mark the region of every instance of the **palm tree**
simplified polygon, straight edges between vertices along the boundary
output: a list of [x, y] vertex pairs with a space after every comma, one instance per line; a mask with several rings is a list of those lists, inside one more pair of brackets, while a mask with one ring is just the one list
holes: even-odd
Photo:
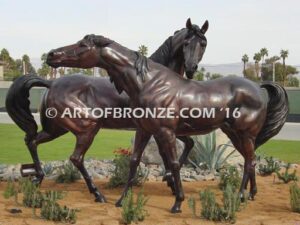
[[288, 56], [289, 53], [288, 50], [283, 50], [283, 48], [280, 52], [280, 56], [282, 59], [284, 71], [283, 76], [283, 81], [285, 87], [286, 81], [286, 69], [285, 60]]
[[242, 57], [242, 61], [244, 65], [243, 68], [243, 73], [245, 77], [246, 68], [246, 64], [249, 60], [249, 58], [247, 54], [244, 54]]
[[255, 62], [255, 67], [257, 79], [259, 76], [259, 63], [261, 60], [261, 54], [259, 53], [255, 53], [253, 58]]
[[263, 48], [260, 50], [260, 54], [262, 59], [262, 63], [266, 62], [264, 60], [266, 55], [267, 56], [268, 56], [268, 52], [267, 48]]
[[148, 54], [148, 49], [145, 45], [142, 45], [140, 46], [139, 47], [138, 53], [139, 51], [143, 56], [147, 56]]

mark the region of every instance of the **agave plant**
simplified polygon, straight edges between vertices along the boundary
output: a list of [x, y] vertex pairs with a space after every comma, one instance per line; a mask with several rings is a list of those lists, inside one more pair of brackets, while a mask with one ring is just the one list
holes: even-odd
[[218, 146], [216, 146], [216, 135], [215, 131], [205, 135], [197, 136], [193, 137], [194, 142], [194, 146], [188, 158], [188, 160], [191, 164], [197, 168], [201, 168], [202, 170], [203, 166], [204, 166], [213, 173], [223, 167], [227, 160], [232, 156], [235, 151], [235, 149], [232, 150], [229, 154], [225, 155], [226, 149], [229, 148], [235, 148], [228, 142], [227, 144], [223, 144]]

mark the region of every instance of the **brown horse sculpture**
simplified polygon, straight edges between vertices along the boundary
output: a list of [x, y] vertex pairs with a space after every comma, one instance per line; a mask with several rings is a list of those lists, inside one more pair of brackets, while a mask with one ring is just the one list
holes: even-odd
[[[100, 128], [125, 129], [136, 129], [133, 119], [111, 118], [88, 119], [80, 118], [65, 118], [63, 121], [56, 118], [51, 119], [51, 107], [55, 107], [56, 113], [61, 114], [66, 107], [86, 107], [91, 106], [101, 108], [129, 107], [129, 99], [126, 93], [119, 94], [112, 83], [106, 78], [98, 78], [76, 75], [72, 75], [63, 77], [54, 81], [48, 81], [36, 76], [29, 75], [18, 78], [11, 87], [8, 93], [6, 101], [6, 107], [7, 111], [11, 117], [20, 128], [26, 132], [26, 136], [25, 140], [35, 165], [37, 173], [37, 182], [41, 183], [44, 176], [40, 163], [37, 151], [37, 146], [42, 143], [48, 142], [70, 131], [77, 137], [76, 149], [70, 159], [79, 170], [84, 178], [91, 193], [95, 195], [97, 201], [101, 202], [105, 201], [104, 197], [97, 189], [87, 172], [83, 163], [84, 155], [93, 141], [93, 138]], [[162, 64], [168, 67], [183, 76], [185, 71], [188, 78], [192, 78], [199, 62], [202, 58], [206, 47], [206, 39], [204, 35], [208, 28], [208, 22], [206, 21], [201, 28], [191, 23], [189, 18], [186, 23], [186, 27], [178, 31], [172, 36], [170, 36], [150, 58], [154, 61]], [[28, 99], [29, 91], [32, 86], [40, 86], [48, 88], [41, 103], [41, 117], [42, 131], [37, 133], [37, 126], [30, 112]], [[66, 54], [70, 58], [75, 59], [77, 54], [81, 55], [81, 60], [85, 58], [85, 63], [78, 65], [78, 67], [96, 64], [93, 60], [97, 51], [96, 47], [88, 50], [90, 51], [84, 51], [90, 47], [83, 42], [79, 42], [64, 52], [49, 53], [49, 57]], [[193, 146], [193, 140], [189, 137], [180, 136], [179, 138], [185, 143], [185, 148], [180, 160], [183, 164], [187, 156]], [[172, 177], [170, 172], [167, 172], [166, 178], [169, 186], [174, 190]], [[165, 165], [166, 171], [169, 171], [168, 163], [163, 150], [161, 154]], [[82, 52], [73, 52], [73, 49], [78, 49]]]
[[[241, 198], [245, 197], [243, 193], [249, 179], [250, 183], [250, 198], [254, 199], [257, 190], [255, 178], [255, 149], [264, 143], [279, 132], [285, 122], [288, 112], [288, 99], [284, 88], [275, 83], [266, 83], [259, 85], [247, 79], [231, 76], [204, 82], [198, 82], [191, 80], [186, 80], [169, 69], [144, 57], [137, 53], [124, 47], [117, 43], [102, 36], [88, 35], [77, 44], [60, 48], [52, 51], [48, 56], [47, 63], [54, 67], [64, 66], [71, 67], [81, 67], [85, 68], [96, 66], [106, 69], [119, 92], [123, 90], [129, 95], [131, 108], [153, 109], [164, 108], [174, 109], [174, 116], [161, 118], [153, 117], [134, 118], [137, 128], [133, 154], [131, 158], [128, 182], [121, 197], [116, 205], [121, 205], [122, 200], [131, 186], [145, 146], [152, 134], [161, 150], [165, 152], [174, 179], [176, 199], [171, 211], [175, 213], [180, 212], [181, 204], [184, 198], [180, 177], [180, 164], [177, 158], [175, 141], [177, 136], [205, 134], [219, 128], [229, 137], [233, 144], [245, 159], [243, 179], [240, 189]], [[214, 114], [209, 117], [196, 117], [186, 116], [181, 113], [182, 109], [192, 110], [196, 109], [215, 109]], [[60, 102], [53, 101], [52, 105], [60, 107]], [[80, 160], [74, 152], [73, 161]], [[72, 83], [68, 83], [65, 88], [72, 88]], [[268, 91], [268, 98], [266, 98], [263, 88]], [[51, 89], [56, 90], [54, 82]], [[86, 138], [92, 137], [86, 133]], [[74, 52], [71, 55], [65, 52]], [[199, 48], [198, 43], [194, 48]], [[49, 92], [49, 95], [55, 94]]]

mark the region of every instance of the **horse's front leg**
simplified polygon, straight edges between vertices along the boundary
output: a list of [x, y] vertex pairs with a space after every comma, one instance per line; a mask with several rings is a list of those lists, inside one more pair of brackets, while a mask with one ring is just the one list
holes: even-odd
[[159, 148], [164, 150], [166, 154], [171, 171], [174, 178], [174, 185], [176, 197], [175, 203], [171, 209], [172, 214], [173, 213], [177, 213], [181, 212], [181, 204], [184, 199], [184, 195], [180, 178], [180, 164], [177, 158], [176, 145], [176, 138], [175, 133], [171, 130], [167, 128], [161, 128], [159, 132], [156, 133], [154, 137], [159, 145]]
[[136, 174], [137, 168], [140, 162], [142, 154], [151, 136], [152, 135], [140, 129], [139, 128], [136, 132], [135, 139], [134, 148], [133, 152], [131, 156], [130, 163], [130, 170], [127, 183], [120, 198], [116, 203], [117, 208], [118, 207], [122, 206], [122, 203], [123, 199], [126, 195], [130, 187], [131, 188], [132, 187], [134, 179]]
[[[178, 136], [177, 138], [183, 142], [184, 144], [184, 149], [179, 159], [180, 169], [186, 161], [188, 156], [194, 145], [194, 142], [192, 138], [188, 136]], [[163, 181], [167, 181], [168, 186], [171, 188], [173, 194], [175, 194], [174, 180], [171, 172], [168, 168], [169, 168], [168, 166], [166, 167], [166, 160], [164, 160], [164, 165], [165, 163], [166, 172], [163, 178]], [[165, 153], [161, 153], [161, 155], [163, 154]]]
[[87, 185], [90, 192], [94, 194], [96, 203], [97, 202], [107, 202], [105, 197], [98, 189], [89, 175], [84, 165], [84, 156], [86, 152], [89, 148], [93, 141], [94, 137], [98, 130], [98, 129], [93, 130], [91, 129], [85, 133], [81, 133], [76, 135], [76, 145], [75, 149], [73, 153], [70, 157], [71, 162], [75, 165], [82, 175]]

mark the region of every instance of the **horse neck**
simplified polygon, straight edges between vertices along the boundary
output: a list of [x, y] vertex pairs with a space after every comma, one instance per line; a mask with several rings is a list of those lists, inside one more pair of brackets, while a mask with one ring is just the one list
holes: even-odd
[[117, 43], [111, 44], [110, 54], [106, 54], [103, 59], [99, 61], [98, 66], [99, 67], [107, 70], [110, 77], [115, 86], [119, 93], [125, 91], [128, 96], [133, 100], [137, 98], [143, 86], [142, 78], [137, 73], [136, 63], [137, 59], [137, 53], [131, 50], [124, 47]]
[[184, 58], [182, 48], [183, 43], [187, 32], [187, 28], [184, 28], [179, 31], [175, 32], [175, 34], [167, 39], [165, 41], [149, 58], [154, 61], [154, 62], [159, 63], [167, 67], [182, 76], [184, 75]]

